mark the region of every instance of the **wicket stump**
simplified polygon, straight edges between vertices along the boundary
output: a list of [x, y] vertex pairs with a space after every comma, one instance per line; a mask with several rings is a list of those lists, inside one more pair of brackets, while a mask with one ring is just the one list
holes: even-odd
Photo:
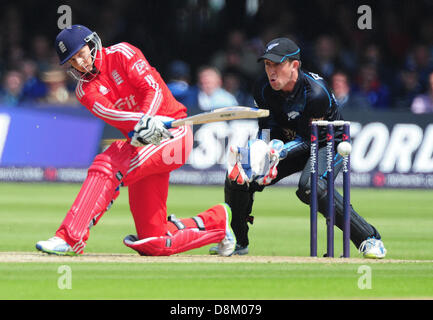
[[[310, 222], [310, 256], [317, 257], [317, 220], [318, 202], [317, 195], [318, 173], [319, 127], [327, 126], [326, 147], [326, 157], [327, 161], [326, 168], [327, 170], [325, 174], [327, 183], [327, 210], [328, 214], [326, 218], [327, 224], [327, 257], [334, 257], [334, 236], [335, 214], [334, 191], [334, 179], [335, 151], [334, 128], [339, 126], [343, 126], [343, 141], [350, 142], [350, 122], [344, 121], [313, 121], [311, 127], [311, 145], [310, 149], [311, 169], [311, 177]], [[343, 257], [347, 258], [350, 257], [350, 162], [350, 155], [343, 156], [343, 252]]]

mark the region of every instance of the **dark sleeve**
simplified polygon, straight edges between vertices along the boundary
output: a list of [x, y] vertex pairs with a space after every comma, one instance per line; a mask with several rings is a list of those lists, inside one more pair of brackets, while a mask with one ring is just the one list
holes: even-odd
[[298, 135], [295, 139], [289, 142], [284, 144], [284, 147], [281, 153], [280, 152], [280, 157], [283, 158], [293, 159], [298, 157], [303, 154], [308, 154], [310, 150], [310, 148], [309, 143], [299, 136]]
[[[254, 103], [256, 108], [265, 109], [269, 109], [269, 107], [265, 104], [264, 91], [266, 84], [263, 80], [264, 79], [260, 79], [254, 83], [253, 91]], [[269, 128], [269, 117], [265, 117], [267, 118], [259, 118], [258, 122], [259, 128], [259, 129], [268, 128]]]
[[320, 90], [323, 92], [320, 92], [310, 97], [310, 101], [307, 101], [307, 108], [308, 118], [313, 119], [326, 119], [328, 111], [331, 107], [331, 100], [329, 96], [328, 98], [328, 92], [324, 90]]
[[[266, 84], [267, 83], [263, 81], [263, 78], [262, 78], [255, 82], [253, 89], [253, 94], [255, 106], [257, 108], [264, 109], [268, 109], [269, 111], [269, 106], [265, 103], [264, 92]], [[264, 129], [270, 129], [271, 127], [270, 121], [271, 115], [269, 117], [261, 118], [258, 119], [258, 127], [257, 138], [260, 139], [267, 140], [269, 137], [266, 136], [266, 132], [262, 131]]]

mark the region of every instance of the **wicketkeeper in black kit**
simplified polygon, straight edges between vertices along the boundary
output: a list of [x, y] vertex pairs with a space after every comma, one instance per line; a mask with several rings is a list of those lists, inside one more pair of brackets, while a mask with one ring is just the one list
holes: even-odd
[[[334, 95], [320, 75], [301, 70], [300, 48], [288, 38], [277, 38], [267, 44], [265, 53], [258, 61], [264, 61], [266, 76], [261, 77], [255, 84], [254, 97], [258, 108], [270, 110], [270, 117], [259, 119], [259, 130], [257, 139], [248, 142], [248, 148], [231, 147], [228, 156], [228, 170], [224, 188], [225, 202], [229, 204], [232, 210], [232, 220], [231, 225], [237, 240], [235, 254], [248, 254], [248, 222], [252, 223], [253, 219], [251, 215], [255, 191], [261, 192], [268, 185], [272, 185], [284, 178], [297, 172], [302, 172], [296, 193], [299, 199], [306, 204], [310, 204], [310, 136], [311, 122], [315, 120], [342, 120]], [[351, 221], [350, 228], [351, 240], [366, 258], [385, 258], [386, 251], [378, 231], [363, 218], [351, 207]], [[319, 176], [317, 188], [319, 212], [327, 217], [326, 128], [322, 127], [319, 132], [318, 175]], [[338, 228], [343, 229], [343, 197], [335, 189], [335, 222]], [[336, 153], [334, 179], [342, 168], [342, 156]], [[335, 129], [335, 147], [342, 139], [342, 128]], [[211, 253], [217, 253], [216, 248], [211, 248]]]

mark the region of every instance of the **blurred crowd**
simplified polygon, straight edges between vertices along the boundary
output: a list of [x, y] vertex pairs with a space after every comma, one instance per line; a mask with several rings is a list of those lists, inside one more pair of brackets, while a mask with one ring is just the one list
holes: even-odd
[[[73, 23], [85, 24], [101, 36], [104, 47], [126, 40], [140, 48], [151, 63], [159, 70], [175, 97], [188, 107], [191, 114], [231, 105], [255, 106], [251, 92], [255, 79], [263, 74], [263, 63], [257, 63], [257, 57], [262, 54], [266, 43], [275, 37], [288, 36], [301, 47], [302, 69], [320, 74], [326, 78], [331, 86], [342, 110], [410, 110], [415, 113], [433, 113], [433, 21], [429, 15], [433, 8], [433, 2], [429, 0], [409, 1], [384, 0], [371, 2], [373, 21], [372, 30], [360, 30], [357, 25], [358, 15], [356, 2], [324, 0], [297, 1], [259, 0], [228, 1], [222, 0], [189, 0], [181, 1], [167, 0], [165, 4], [151, 0], [142, 3], [131, 0], [86, 2], [82, 0], [70, 1]], [[0, 38], [0, 106], [19, 106], [24, 104], [78, 106], [74, 93], [75, 83], [58, 64], [53, 45], [57, 30], [56, 2], [37, 2], [45, 8], [36, 22], [32, 22], [32, 2], [24, 0], [18, 4], [12, 2], [0, 12], [1, 33]], [[30, 22], [38, 26], [31, 30], [26, 27]]]

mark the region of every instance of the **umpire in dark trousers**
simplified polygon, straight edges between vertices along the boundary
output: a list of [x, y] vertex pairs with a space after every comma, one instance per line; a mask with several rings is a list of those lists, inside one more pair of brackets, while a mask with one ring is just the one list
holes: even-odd
[[[266, 74], [255, 83], [254, 96], [258, 108], [270, 110], [270, 116], [259, 120], [258, 139], [278, 139], [284, 142], [284, 158], [278, 164], [278, 175], [269, 185], [275, 184], [281, 179], [298, 172], [302, 172], [296, 193], [299, 199], [306, 204], [310, 204], [310, 136], [311, 122], [315, 120], [343, 120], [338, 108], [336, 100], [331, 90], [321, 76], [301, 69], [301, 50], [294, 42], [286, 38], [277, 38], [267, 44], [265, 53], [258, 60], [263, 61]], [[253, 182], [240, 185], [235, 181], [230, 180], [227, 175], [224, 191], [225, 195], [225, 202], [229, 204], [232, 210], [232, 219], [231, 226], [237, 238], [237, 245], [234, 254], [247, 254], [249, 242], [248, 235], [248, 222], [252, 223], [253, 219], [251, 215], [254, 199], [254, 192], [263, 190], [266, 186]], [[351, 223], [350, 228], [351, 240], [366, 258], [385, 258], [386, 252], [378, 230], [363, 219], [351, 206]], [[319, 180], [317, 188], [318, 198], [318, 208], [320, 213], [327, 217], [326, 146], [326, 128], [322, 127], [319, 132], [319, 152], [318, 156]], [[335, 189], [335, 222], [338, 228], [343, 229], [343, 197]], [[335, 162], [334, 175], [334, 180], [342, 167], [342, 157], [336, 152], [337, 158]], [[335, 134], [335, 147], [342, 140], [342, 128], [336, 129]]]

